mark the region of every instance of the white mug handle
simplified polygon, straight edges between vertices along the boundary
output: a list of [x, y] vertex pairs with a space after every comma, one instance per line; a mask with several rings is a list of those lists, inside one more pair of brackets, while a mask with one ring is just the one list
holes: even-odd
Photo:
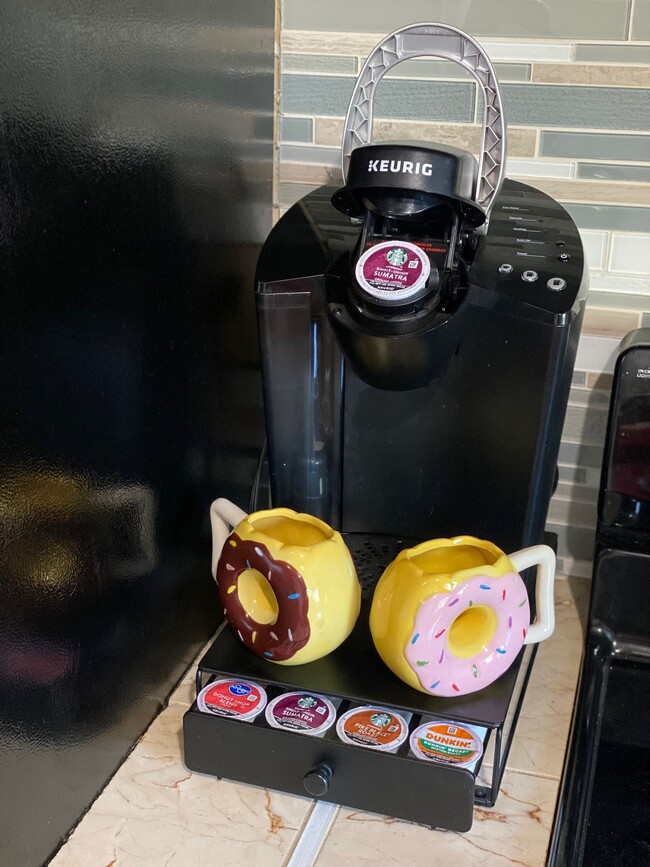
[[217, 568], [222, 549], [232, 529], [247, 517], [247, 513], [230, 501], [224, 498], [219, 498], [210, 505], [210, 517], [212, 533], [212, 576], [216, 579]]
[[555, 554], [549, 546], [540, 544], [519, 551], [509, 555], [509, 559], [520, 574], [526, 569], [538, 565], [536, 577], [536, 621], [530, 626], [523, 644], [530, 644], [539, 642], [548, 638], [552, 635], [555, 625], [554, 600], [554, 584], [556, 565], [556, 559]]

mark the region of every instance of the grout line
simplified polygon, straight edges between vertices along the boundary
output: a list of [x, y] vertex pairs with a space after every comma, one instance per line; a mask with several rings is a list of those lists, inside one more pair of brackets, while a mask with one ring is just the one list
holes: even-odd
[[[512, 129], [542, 132], [571, 133], [569, 134], [596, 133], [616, 137], [621, 135], [643, 137], [649, 135], [647, 130], [615, 130], [603, 128], [573, 127], [548, 126], [536, 127], [519, 123], [511, 123], [507, 126]], [[430, 120], [424, 119], [420, 120], [397, 118], [377, 117], [376, 120], [382, 122], [397, 122], [401, 123], [463, 126], [472, 127], [482, 126], [480, 124], [454, 120]], [[634, 165], [650, 163], [650, 160], [627, 160], [623, 161], [606, 158], [600, 159], [588, 157], [552, 157], [556, 159], [576, 159], [608, 163], [615, 162], [621, 162]], [[324, 120], [343, 121], [343, 114], [335, 115], [319, 114], [312, 117]], [[305, 117], [305, 113], [284, 111], [282, 117]]]
[[636, 0], [631, 0], [631, 4], [629, 10], [629, 19], [627, 27], [627, 36], [626, 41], [631, 43], [632, 39], [632, 30], [634, 17], [636, 9]]
[[604, 264], [604, 270], [609, 271], [610, 262], [610, 258], [612, 250], [613, 242], [613, 237], [616, 230], [607, 230], [607, 235], [606, 240], [603, 260]]
[[[540, 772], [515, 768], [506, 764], [506, 771], [508, 771], [522, 775], [559, 782], [561, 778], [560, 776], [552, 774], [545, 774]], [[490, 768], [494, 767], [490, 764], [486, 763], [481, 767]], [[567, 578], [570, 576], [564, 576]]]
[[308, 824], [317, 802], [313, 799], [309, 804], [308, 808], [288, 848], [281, 861], [280, 867], [286, 867], [293, 856], [295, 850], [299, 844], [303, 833]]
[[[622, 89], [644, 91], [648, 90], [647, 85], [631, 83], [599, 83], [570, 81], [554, 81], [534, 80], [532, 68], [535, 65], [560, 65], [557, 61], [549, 62], [535, 61], [531, 66], [531, 80], [510, 80], [506, 77], [501, 76], [498, 81], [502, 86], [541, 87], [563, 87], [593, 89], [607, 89], [618, 90]], [[342, 72], [304, 69], [298, 70], [282, 68], [281, 72], [282, 76], [357, 79], [358, 73], [353, 72]], [[463, 84], [470, 84], [474, 82], [466, 77], [449, 77], [442, 75], [433, 76], [424, 74], [418, 75], [413, 74], [406, 76], [400, 75], [390, 76], [390, 80], [407, 82], [416, 81], [440, 82]], [[625, 66], [624, 64], [611, 63], [607, 64], [595, 62], [589, 65], [600, 66]], [[626, 66], [645, 66], [643, 63], [631, 63]], [[564, 61], [565, 65], [570, 66], [570, 61]]]
[[307, 819], [299, 831], [294, 844], [285, 857], [282, 863], [282, 867], [311, 867], [315, 864], [324, 842], [329, 833], [339, 810], [339, 805], [323, 801], [315, 801]]
[[274, 107], [273, 132], [272, 195], [273, 221], [274, 225], [278, 218], [280, 203], [280, 160], [279, 149], [280, 141], [281, 101], [282, 55], [282, 0], [276, 0], [275, 4], [274, 39]]

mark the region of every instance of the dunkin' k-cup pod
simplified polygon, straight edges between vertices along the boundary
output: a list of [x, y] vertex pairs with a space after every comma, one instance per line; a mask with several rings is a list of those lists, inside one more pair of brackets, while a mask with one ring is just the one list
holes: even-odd
[[467, 766], [477, 762], [483, 752], [483, 742], [478, 732], [466, 725], [451, 721], [431, 720], [415, 729], [411, 735], [410, 742], [411, 749], [416, 758], [454, 766]]

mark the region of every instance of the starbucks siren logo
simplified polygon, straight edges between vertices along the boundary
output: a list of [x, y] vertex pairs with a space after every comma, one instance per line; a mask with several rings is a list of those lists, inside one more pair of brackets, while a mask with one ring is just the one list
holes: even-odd
[[394, 266], [400, 266], [404, 265], [408, 258], [407, 252], [401, 248], [397, 247], [390, 250], [387, 254], [387, 259], [390, 264]]

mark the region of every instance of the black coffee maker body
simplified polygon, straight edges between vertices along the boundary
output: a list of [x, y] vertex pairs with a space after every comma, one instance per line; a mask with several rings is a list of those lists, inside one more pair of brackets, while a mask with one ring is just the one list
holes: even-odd
[[[265, 244], [258, 264], [256, 294], [262, 357], [272, 503], [317, 515], [343, 532], [387, 534], [422, 539], [467, 534], [489, 539], [508, 551], [540, 542], [556, 474], [556, 464], [588, 285], [581, 240], [573, 220], [555, 200], [530, 186], [503, 178], [506, 134], [497, 80], [485, 55], [464, 57], [451, 28], [421, 25], [395, 34], [371, 54], [359, 78], [346, 119], [343, 138], [343, 189], [325, 186], [304, 197], [280, 219]], [[392, 63], [423, 54], [456, 60], [474, 76], [483, 89], [486, 111], [480, 162], [459, 149], [420, 142], [369, 143], [374, 87]]]

